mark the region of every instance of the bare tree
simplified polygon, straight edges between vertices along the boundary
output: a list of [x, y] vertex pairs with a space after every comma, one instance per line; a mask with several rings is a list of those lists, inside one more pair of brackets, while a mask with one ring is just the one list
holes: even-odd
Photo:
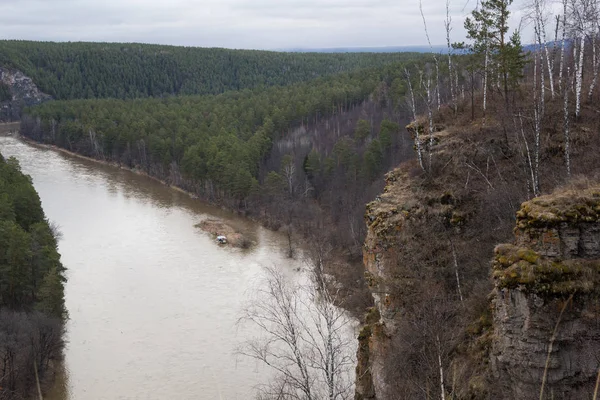
[[448, 63], [449, 71], [448, 76], [449, 76], [451, 99], [453, 108], [455, 115], [457, 112], [457, 95], [456, 93], [458, 89], [457, 84], [455, 88], [455, 83], [453, 71], [452, 56], [452, 48], [450, 39], [451, 25], [452, 20], [450, 16], [450, 1], [448, 0], [446, 2], [446, 19], [445, 21], [446, 37], [448, 52]]
[[284, 177], [287, 184], [288, 191], [290, 196], [293, 196], [295, 191], [295, 180], [296, 168], [292, 156], [286, 155], [282, 162], [282, 172]]
[[[405, 67], [405, 75], [406, 79], [409, 89], [410, 100], [410, 104], [413, 116], [413, 120], [416, 124], [417, 116], [416, 105], [414, 92], [409, 71]], [[417, 156], [420, 167], [424, 170], [422, 151], [420, 138], [419, 127], [415, 125], [415, 145], [417, 152]]]
[[257, 290], [256, 295], [244, 310], [240, 322], [259, 328], [261, 335], [242, 344], [239, 351], [243, 355], [250, 357], [263, 363], [272, 369], [275, 373], [274, 379], [259, 389], [259, 399], [336, 400], [351, 399], [353, 392], [353, 375], [355, 363], [353, 347], [354, 337], [348, 334], [351, 320], [339, 306], [337, 296], [331, 293], [323, 283], [324, 275], [316, 272], [310, 285], [293, 284], [275, 267], [265, 269], [266, 279]]
[[[593, 35], [597, 34], [596, 29], [598, 25], [598, 0], [571, 0], [568, 18], [569, 27], [574, 38], [575, 87], [575, 116], [579, 118], [581, 107], [581, 101], [583, 78], [583, 72], [586, 40]], [[579, 46], [576, 45], [579, 41]]]
[[425, 102], [427, 106], [428, 123], [429, 143], [429, 165], [428, 165], [430, 173], [432, 169], [432, 157], [433, 151], [434, 141], [433, 132], [434, 134], [433, 117], [432, 109], [433, 97], [431, 91], [431, 80], [428, 75], [426, 86], [426, 100]]
[[[536, 40], [540, 49], [540, 57], [545, 57], [546, 65], [546, 70], [548, 74], [551, 94], [553, 99], [555, 95], [554, 85], [553, 64], [548, 49], [546, 35], [546, 17], [544, 14], [544, 8], [545, 4], [544, 0], [533, 0], [532, 7]], [[543, 81], [544, 71], [544, 66], [542, 62], [541, 69], [542, 82]], [[542, 85], [542, 93], [544, 89]]]
[[[563, 116], [564, 114], [563, 123], [563, 128], [565, 145], [564, 148], [565, 163], [567, 172], [567, 176], [571, 176], [571, 167], [570, 144], [569, 116], [569, 102], [568, 104], [569, 96], [569, 91], [566, 83], [563, 90], [564, 101], [563, 106]], [[567, 66], [567, 78], [570, 74], [570, 70]]]
[[560, 55], [559, 74], [559, 88], [562, 89], [563, 83], [563, 76], [565, 48], [566, 32], [567, 23], [566, 20], [568, 0], [563, 0], [563, 7], [562, 26], [562, 30], [561, 51]]
[[439, 111], [441, 107], [440, 91], [439, 66], [439, 62], [438, 58], [436, 54], [433, 50], [428, 32], [427, 25], [422, 6], [422, 1], [419, 2], [419, 7], [423, 22], [426, 36], [431, 52], [433, 55], [436, 71], [436, 89], [435, 89], [437, 97], [437, 110]]

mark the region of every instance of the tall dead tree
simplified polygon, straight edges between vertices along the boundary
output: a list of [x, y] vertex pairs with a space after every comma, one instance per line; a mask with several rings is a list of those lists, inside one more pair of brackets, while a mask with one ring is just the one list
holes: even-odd
[[[548, 49], [546, 35], [546, 19], [544, 13], [544, 7], [545, 5], [544, 0], [533, 0], [533, 14], [536, 36], [536, 40], [543, 53], [546, 63], [546, 73], [547, 71], [550, 87], [551, 95], [553, 99], [555, 95], [553, 69], [552, 61]], [[544, 66], [542, 62], [541, 74], [544, 75]]]
[[583, 73], [586, 45], [587, 40], [596, 34], [596, 28], [598, 25], [598, 0], [571, 0], [569, 4], [568, 17], [569, 28], [574, 41], [574, 60], [575, 66], [574, 70], [575, 76], [575, 117], [579, 117], [581, 109], [581, 101], [583, 85]]
[[[409, 101], [413, 116], [413, 122], [416, 123], [417, 117], [416, 105], [414, 92], [409, 71], [405, 67], [404, 71], [409, 90]], [[418, 126], [415, 126], [414, 133], [414, 139], [415, 145], [417, 152], [417, 156], [419, 164], [422, 170], [426, 170], [423, 163], [423, 158], [422, 151], [419, 128]]]
[[446, 37], [448, 52], [448, 58], [449, 78], [451, 99], [453, 110], [455, 115], [457, 112], [457, 95], [456, 93], [458, 89], [457, 84], [455, 87], [455, 83], [452, 59], [452, 48], [450, 39], [451, 25], [452, 20], [450, 14], [450, 1], [448, 0], [446, 2], [446, 18], [445, 23]]
[[431, 52], [433, 56], [436, 70], [436, 87], [435, 89], [437, 101], [437, 110], [439, 111], [441, 107], [440, 89], [439, 66], [439, 62], [438, 58], [436, 54], [433, 50], [428, 32], [427, 25], [422, 6], [422, 1], [420, 0], [419, 5], [420, 11], [422, 18], [424, 26], [426, 36]]

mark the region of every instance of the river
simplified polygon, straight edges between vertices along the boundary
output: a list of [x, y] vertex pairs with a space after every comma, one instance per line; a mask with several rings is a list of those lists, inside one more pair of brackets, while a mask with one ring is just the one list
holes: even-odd
[[[251, 399], [253, 386], [268, 379], [268, 370], [253, 361], [235, 355], [235, 349], [249, 332], [240, 333], [236, 324], [248, 295], [263, 273], [263, 266], [274, 265], [286, 271], [292, 279], [299, 279], [301, 263], [285, 258], [283, 237], [247, 220], [192, 199], [151, 179], [128, 171], [63, 154], [52, 150], [26, 144], [12, 137], [0, 137], [0, 151], [5, 157], [16, 156], [23, 171], [31, 176], [48, 219], [58, 225], [63, 236], [58, 245], [63, 264], [68, 268], [65, 293], [69, 319], [66, 326], [65, 373], [50, 396], [54, 400], [149, 399]], [[258, 244], [251, 251], [218, 246], [212, 237], [193, 226], [208, 216], [223, 218]]]

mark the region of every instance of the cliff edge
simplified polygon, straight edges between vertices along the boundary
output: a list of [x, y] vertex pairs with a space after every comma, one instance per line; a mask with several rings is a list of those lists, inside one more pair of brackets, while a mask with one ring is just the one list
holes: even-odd
[[387, 174], [384, 192], [365, 207], [367, 233], [362, 252], [366, 276], [377, 310], [369, 311], [359, 338], [356, 399], [422, 398], [491, 399], [539, 398], [544, 381], [544, 398], [592, 398], [600, 357], [600, 321], [597, 317], [600, 255], [600, 189], [582, 180], [600, 180], [600, 166], [595, 151], [600, 143], [592, 134], [596, 120], [582, 119], [572, 126], [577, 177], [565, 175], [561, 132], [547, 122], [539, 147], [541, 191], [552, 194], [531, 199], [537, 189], [532, 181], [531, 138], [518, 133], [519, 122], [489, 117], [484, 121], [453, 120], [442, 112], [431, 130], [423, 119], [406, 126], [423, 151], [423, 159], [406, 162]]
[[21, 112], [24, 107], [35, 105], [51, 99], [51, 96], [40, 91], [31, 78], [19, 71], [0, 66], [0, 122], [10, 122], [20, 120]]
[[496, 384], [495, 398], [509, 399], [528, 398], [541, 392], [543, 383], [544, 398], [563, 399], [575, 399], [592, 398], [597, 378], [600, 356], [600, 207], [600, 185], [582, 190], [569, 190], [537, 198], [524, 203], [517, 213], [514, 243], [496, 246], [493, 264], [494, 289], [492, 293], [493, 331], [490, 356], [491, 378]]

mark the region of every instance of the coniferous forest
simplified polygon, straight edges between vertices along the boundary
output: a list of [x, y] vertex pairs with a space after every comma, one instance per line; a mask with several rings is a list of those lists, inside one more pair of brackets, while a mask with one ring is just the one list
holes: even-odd
[[0, 66], [18, 70], [31, 77], [41, 90], [57, 99], [110, 98], [131, 99], [145, 97], [165, 97], [179, 95], [218, 94], [226, 91], [269, 86], [282, 86], [346, 72], [389, 64], [415, 57], [410, 53], [358, 53], [335, 54], [321, 53], [291, 53], [213, 48], [182, 47], [144, 44], [104, 43], [59, 43], [1, 40], [0, 45]]
[[38, 196], [29, 177], [23, 174], [16, 159], [12, 158], [6, 160], [0, 156], [0, 244], [0, 329], [0, 370], [2, 374], [0, 398], [23, 398], [32, 394], [38, 380], [43, 385], [51, 377], [57, 361], [62, 358], [63, 340], [63, 322], [66, 316], [63, 291], [64, 269], [57, 251], [57, 233], [46, 219]]

